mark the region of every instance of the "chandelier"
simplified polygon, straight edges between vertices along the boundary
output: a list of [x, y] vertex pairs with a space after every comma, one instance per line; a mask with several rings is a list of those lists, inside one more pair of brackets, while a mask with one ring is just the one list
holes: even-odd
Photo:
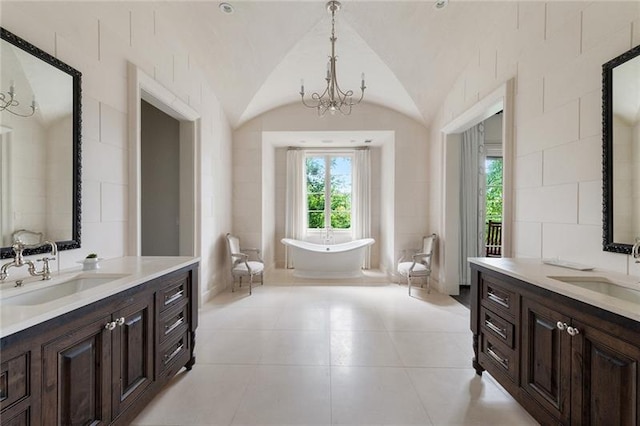
[[344, 115], [350, 115], [352, 106], [359, 104], [362, 100], [364, 95], [365, 86], [364, 73], [361, 76], [361, 95], [355, 102], [353, 99], [353, 90], [344, 91], [340, 88], [337, 80], [336, 65], [335, 43], [337, 39], [335, 36], [335, 13], [341, 9], [341, 2], [333, 0], [328, 2], [326, 6], [331, 15], [331, 55], [327, 64], [326, 79], [326, 87], [322, 93], [314, 92], [311, 96], [311, 100], [307, 101], [305, 99], [304, 80], [301, 80], [301, 88], [300, 93], [303, 105], [309, 108], [315, 108], [319, 116], [323, 116], [328, 110], [332, 115], [337, 111]]
[[30, 104], [31, 112], [29, 113], [19, 113], [16, 109], [21, 103], [15, 98], [16, 96], [15, 89], [13, 80], [11, 81], [9, 91], [5, 93], [6, 92], [0, 92], [0, 112], [6, 111], [17, 116], [24, 117], [29, 117], [33, 116], [35, 112], [38, 108], [35, 100], [35, 96], [33, 97], [31, 105]]

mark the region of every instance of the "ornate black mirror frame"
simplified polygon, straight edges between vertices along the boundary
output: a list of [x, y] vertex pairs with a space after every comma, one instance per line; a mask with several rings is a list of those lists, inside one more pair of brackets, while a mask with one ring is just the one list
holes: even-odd
[[602, 68], [602, 115], [603, 137], [603, 249], [605, 251], [629, 254], [631, 253], [632, 245], [623, 243], [618, 243], [614, 242], [614, 234], [613, 177], [614, 170], [613, 159], [613, 72], [614, 68], [640, 55], [640, 46], [637, 46], [604, 64]]
[[[72, 129], [72, 159], [73, 171], [72, 176], [73, 180], [72, 209], [72, 234], [70, 240], [56, 241], [59, 250], [64, 250], [80, 248], [81, 242], [81, 72], [68, 65], [5, 29], [0, 27], [0, 38], [21, 49], [72, 77], [73, 96]], [[0, 258], [6, 258], [13, 257], [14, 253], [11, 247], [0, 247]], [[50, 247], [45, 246], [37, 249], [29, 249], [24, 251], [24, 255], [30, 255], [48, 252]]]

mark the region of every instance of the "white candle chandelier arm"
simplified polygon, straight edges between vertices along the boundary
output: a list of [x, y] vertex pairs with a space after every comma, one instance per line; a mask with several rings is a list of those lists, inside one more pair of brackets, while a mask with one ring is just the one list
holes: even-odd
[[20, 103], [16, 98], [16, 94], [14, 84], [12, 80], [8, 92], [0, 92], [0, 113], [5, 111], [17, 116], [24, 117], [29, 117], [33, 116], [38, 108], [34, 95], [30, 106], [32, 112], [22, 113], [17, 111], [16, 108], [19, 107]]
[[316, 109], [320, 117], [329, 111], [333, 114], [337, 111], [344, 115], [351, 115], [352, 106], [359, 104], [362, 101], [366, 87], [365, 84], [364, 73], [361, 74], [361, 93], [360, 98], [354, 101], [352, 90], [342, 91], [338, 83], [336, 63], [337, 59], [335, 52], [335, 44], [337, 40], [335, 36], [335, 13], [340, 9], [341, 5], [339, 1], [329, 1], [326, 6], [332, 17], [332, 27], [330, 40], [331, 44], [331, 55], [327, 64], [326, 87], [322, 93], [314, 92], [311, 95], [311, 101], [305, 100], [304, 80], [301, 80], [301, 87], [300, 94], [303, 105], [307, 107]]

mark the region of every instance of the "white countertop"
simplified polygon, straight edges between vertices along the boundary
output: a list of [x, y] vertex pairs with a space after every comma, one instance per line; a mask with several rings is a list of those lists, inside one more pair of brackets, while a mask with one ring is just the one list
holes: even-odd
[[78, 267], [60, 271], [52, 274], [52, 280], [44, 281], [37, 277], [32, 277], [25, 279], [22, 287], [16, 289], [14, 280], [9, 279], [0, 285], [0, 299], [49, 286], [54, 286], [65, 280], [77, 275], [98, 277], [102, 276], [125, 275], [125, 276], [77, 293], [37, 305], [23, 306], [1, 305], [0, 320], [0, 338], [7, 336], [110, 296], [171, 272], [193, 264], [201, 260], [196, 257], [125, 257], [100, 261], [100, 269], [89, 271], [82, 271], [82, 267]]
[[550, 278], [548, 276], [567, 277], [601, 277], [606, 278], [620, 286], [640, 291], [640, 277], [626, 275], [598, 268], [588, 271], [581, 271], [545, 264], [539, 259], [501, 258], [468, 258], [469, 262], [504, 274], [531, 284], [623, 316], [640, 322], [640, 303], [621, 299]]

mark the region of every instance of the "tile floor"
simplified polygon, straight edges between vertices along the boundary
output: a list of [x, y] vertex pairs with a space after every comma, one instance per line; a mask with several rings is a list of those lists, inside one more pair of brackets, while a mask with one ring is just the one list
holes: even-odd
[[416, 289], [412, 298], [407, 295], [406, 287], [388, 283], [382, 275], [373, 273], [362, 279], [338, 282], [305, 281], [292, 278], [289, 271], [277, 270], [266, 276], [264, 286], [255, 288], [251, 297], [245, 289], [221, 294], [202, 306], [196, 344], [196, 364], [191, 372], [181, 371], [171, 383], [134, 421], [135, 425], [408, 425], [528, 425], [537, 424], [486, 372], [480, 379], [470, 367], [472, 356], [468, 309], [448, 296]]

